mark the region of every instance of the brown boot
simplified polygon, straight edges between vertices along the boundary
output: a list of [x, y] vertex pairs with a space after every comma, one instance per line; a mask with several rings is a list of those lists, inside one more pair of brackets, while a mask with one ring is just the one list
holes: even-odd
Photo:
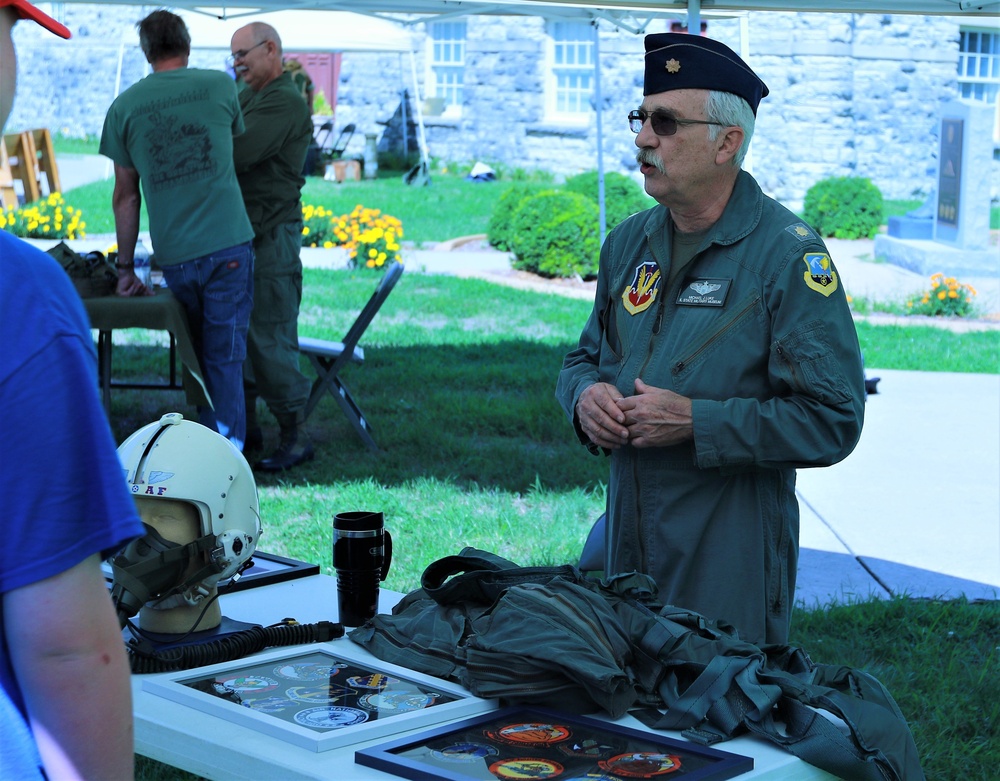
[[280, 427], [280, 441], [277, 450], [270, 456], [257, 463], [256, 468], [264, 472], [278, 472], [290, 469], [314, 458], [315, 453], [307, 436], [298, 423], [294, 422], [294, 417], [279, 416], [278, 420]]

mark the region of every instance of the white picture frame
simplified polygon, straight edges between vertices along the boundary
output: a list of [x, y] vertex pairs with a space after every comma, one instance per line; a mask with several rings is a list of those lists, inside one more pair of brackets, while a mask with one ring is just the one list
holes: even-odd
[[495, 710], [497, 702], [476, 697], [461, 686], [378, 660], [346, 638], [334, 641], [265, 651], [247, 658], [186, 670], [150, 675], [142, 681], [143, 690], [225, 720], [283, 740], [305, 749], [319, 752]]

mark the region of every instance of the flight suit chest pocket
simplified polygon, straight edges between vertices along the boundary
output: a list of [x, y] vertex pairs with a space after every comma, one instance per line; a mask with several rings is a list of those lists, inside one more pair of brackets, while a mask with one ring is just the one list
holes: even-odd
[[759, 335], [765, 333], [764, 329], [747, 327], [756, 322], [762, 322], [763, 316], [760, 294], [756, 290], [722, 308], [705, 306], [697, 307], [676, 306], [674, 330], [677, 336], [674, 355], [679, 357], [674, 359], [670, 370], [676, 379], [689, 373], [725, 346], [728, 356], [732, 356], [737, 347], [742, 360], [748, 360], [756, 351], [766, 355], [767, 346], [766, 341], [761, 341]]

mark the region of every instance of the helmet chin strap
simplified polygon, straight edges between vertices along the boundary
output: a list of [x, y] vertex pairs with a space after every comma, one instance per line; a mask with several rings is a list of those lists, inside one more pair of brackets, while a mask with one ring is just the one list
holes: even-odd
[[113, 578], [112, 599], [116, 606], [120, 624], [123, 628], [128, 620], [150, 601], [160, 601], [172, 595], [183, 592], [212, 574], [215, 570], [210, 564], [179, 584], [183, 574], [192, 560], [201, 560], [215, 545], [214, 535], [207, 535], [183, 545], [166, 540], [151, 526], [144, 524], [146, 535], [131, 542], [111, 560]]

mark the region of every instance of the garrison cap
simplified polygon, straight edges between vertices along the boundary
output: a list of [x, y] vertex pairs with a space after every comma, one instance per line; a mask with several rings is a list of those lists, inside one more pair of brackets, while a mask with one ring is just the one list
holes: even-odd
[[26, 0], [0, 0], [0, 7], [12, 7], [20, 19], [29, 19], [36, 22], [43, 27], [57, 35], [67, 39], [71, 37], [69, 29], [37, 8]]
[[705, 89], [733, 93], [745, 99], [755, 115], [760, 100], [769, 94], [767, 86], [734, 51], [720, 42], [706, 37], [684, 33], [660, 33], [647, 35], [645, 41], [644, 96], [679, 89]]

